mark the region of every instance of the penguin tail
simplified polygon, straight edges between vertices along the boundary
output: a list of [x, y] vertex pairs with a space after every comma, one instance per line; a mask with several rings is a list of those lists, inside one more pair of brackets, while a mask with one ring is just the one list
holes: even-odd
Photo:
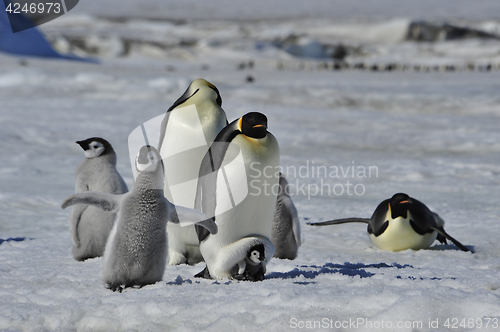
[[474, 253], [474, 251], [473, 250], [466, 247], [457, 240], [455, 239], [450, 235], [441, 227], [435, 227], [437, 228], [433, 228], [438, 234], [438, 235], [437, 239], [442, 243], [446, 243], [446, 239], [450, 240], [450, 241], [463, 251], [468, 252]]
[[337, 219], [328, 221], [307, 223], [307, 225], [316, 226], [321, 226], [334, 225], [348, 223], [364, 223], [368, 224], [369, 223], [371, 219], [363, 218], [346, 218], [342, 219]]

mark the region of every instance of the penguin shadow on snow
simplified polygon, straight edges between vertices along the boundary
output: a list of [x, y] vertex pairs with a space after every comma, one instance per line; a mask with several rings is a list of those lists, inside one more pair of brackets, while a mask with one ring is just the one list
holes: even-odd
[[[366, 271], [367, 268], [395, 268], [399, 269], [408, 268], [413, 268], [413, 266], [407, 264], [403, 265], [395, 263], [391, 264], [381, 263], [372, 264], [354, 263], [345, 262], [344, 264], [327, 263], [321, 266], [315, 265], [301, 265], [288, 272], [275, 272], [269, 273], [266, 277], [266, 279], [293, 279], [302, 276], [307, 279], [315, 279], [318, 275], [333, 274], [340, 274], [352, 277], [358, 276], [361, 278], [367, 278], [375, 275], [375, 273]], [[298, 284], [307, 284], [313, 282], [294, 282]]]
[[22, 242], [28, 240], [34, 240], [34, 238], [18, 237], [13, 238], [1, 239], [0, 240], [0, 245], [4, 243], [5, 242]]
[[[175, 280], [171, 282], [167, 282], [166, 285], [178, 285], [189, 284], [193, 284], [193, 281], [189, 279], [184, 279], [179, 275], [178, 275]], [[195, 283], [200, 283], [200, 281], [195, 281]]]

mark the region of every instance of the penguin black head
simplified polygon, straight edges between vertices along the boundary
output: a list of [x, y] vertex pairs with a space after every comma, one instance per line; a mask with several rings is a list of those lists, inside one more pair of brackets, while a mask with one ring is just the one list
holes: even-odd
[[153, 172], [157, 170], [158, 164], [162, 163], [160, 155], [157, 150], [157, 149], [149, 145], [144, 145], [140, 150], [136, 158], [136, 167], [137, 171], [142, 172]]
[[222, 106], [222, 99], [219, 91], [216, 86], [208, 82], [207, 82], [209, 87], [214, 90], [217, 94], [216, 102], [221, 108]]
[[389, 206], [391, 211], [391, 215], [392, 219], [395, 219], [399, 217], [402, 217], [406, 219], [408, 215], [408, 211], [412, 206], [413, 203], [411, 197], [404, 193], [396, 193], [389, 201]]
[[264, 244], [260, 243], [250, 248], [248, 252], [247, 257], [250, 261], [257, 264], [265, 260], [265, 249]]
[[264, 114], [257, 112], [251, 112], [244, 115], [240, 120], [240, 129], [243, 134], [249, 137], [259, 139], [266, 137], [267, 133], [267, 118]]
[[178, 98], [174, 103], [167, 111], [168, 112], [172, 111], [172, 110], [181, 105], [198, 93], [200, 89], [204, 89], [208, 88], [216, 92], [216, 96], [215, 101], [221, 108], [222, 104], [222, 99], [219, 91], [216, 86], [209, 82], [204, 79], [199, 78], [193, 81], [186, 90], [181, 97]]
[[86, 158], [90, 159], [93, 158], [114, 153], [114, 151], [110, 143], [106, 140], [102, 138], [98, 137], [94, 137], [79, 141], [75, 142], [80, 145], [84, 151]]

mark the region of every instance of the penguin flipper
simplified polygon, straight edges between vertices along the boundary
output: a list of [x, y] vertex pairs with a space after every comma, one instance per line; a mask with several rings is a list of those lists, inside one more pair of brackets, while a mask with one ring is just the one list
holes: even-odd
[[64, 209], [70, 206], [78, 204], [82, 204], [91, 205], [99, 208], [105, 211], [114, 212], [118, 212], [120, 200], [123, 195], [117, 195], [109, 194], [98, 192], [82, 192], [70, 196], [63, 201], [61, 206], [63, 210]]
[[160, 151], [161, 151], [162, 144], [165, 136], [167, 124], [169, 119], [170, 113], [168, 110], [163, 120], [162, 120], [160, 132], [160, 136], [157, 150]]
[[78, 247], [80, 246], [80, 242], [78, 232], [78, 226], [82, 215], [84, 210], [88, 207], [84, 205], [77, 205], [75, 206], [74, 206], [71, 212], [69, 219], [69, 227], [71, 239], [73, 246]]
[[182, 225], [193, 224], [200, 226], [206, 229], [211, 234], [216, 234], [218, 230], [217, 226], [213, 219], [209, 218], [203, 213], [194, 209], [192, 209], [180, 206], [175, 206], [175, 215], [170, 218], [170, 221], [174, 223], [178, 223]]
[[364, 223], [369, 224], [369, 223], [371, 219], [365, 218], [342, 218], [344, 219], [339, 219], [321, 222], [307, 223], [307, 225], [316, 226], [321, 226], [334, 225], [348, 223]]
[[301, 235], [300, 224], [296, 207], [294, 206], [293, 202], [289, 196], [286, 200], [285, 198], [283, 201], [284, 206], [292, 221], [292, 230], [294, 237], [297, 246], [301, 246]]
[[245, 271], [246, 267], [246, 260], [242, 260], [238, 262], [238, 270], [237, 274], [239, 275], [243, 275]]
[[301, 237], [301, 233], [299, 219], [297, 214], [295, 213], [292, 220], [293, 220], [292, 229], [297, 246], [301, 246], [302, 242]]
[[199, 278], [212, 279], [212, 276], [211, 278], [207, 265], [201, 272], [197, 273], [194, 277]]
[[455, 239], [451, 236], [441, 227], [432, 227], [432, 229], [436, 231], [438, 233], [438, 237], [440, 235], [445, 238], [449, 240], [459, 248], [464, 251], [474, 253], [474, 251], [470, 249], [469, 249], [463, 245], [457, 240]]

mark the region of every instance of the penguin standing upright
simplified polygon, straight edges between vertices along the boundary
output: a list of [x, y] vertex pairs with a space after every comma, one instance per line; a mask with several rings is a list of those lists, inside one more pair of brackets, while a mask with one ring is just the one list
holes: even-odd
[[267, 131], [267, 117], [261, 113], [251, 112], [232, 122], [221, 131], [205, 156], [201, 165], [195, 207], [208, 216], [212, 216], [218, 227], [218, 234], [212, 235], [197, 227], [201, 253], [206, 263], [206, 268], [196, 276], [217, 279], [239, 279], [260, 280], [264, 278], [266, 264], [273, 257], [274, 247], [270, 240], [274, 210], [276, 205], [276, 193], [271, 189], [279, 184], [276, 170], [279, 165], [279, 146], [274, 136]]
[[323, 226], [354, 222], [366, 223], [368, 225], [367, 229], [370, 239], [374, 245], [383, 250], [396, 251], [411, 249], [416, 250], [428, 248], [436, 239], [442, 243], [446, 243], [446, 239], [450, 240], [459, 248], [464, 251], [474, 251], [469, 249], [448, 234], [444, 229], [444, 220], [437, 214], [431, 211], [426, 205], [404, 193], [397, 193], [391, 198], [385, 200], [379, 204], [370, 219], [358, 218], [348, 218], [307, 224], [314, 226]]
[[[227, 124], [225, 112], [221, 107], [222, 99], [218, 90], [214, 85], [203, 79], [198, 79], [193, 81], [184, 93], [168, 110], [162, 123], [158, 148], [163, 159], [165, 167], [165, 197], [175, 204], [193, 209], [195, 197], [200, 164], [210, 145], [218, 134]], [[168, 223], [169, 249], [169, 264], [173, 265], [186, 263], [194, 264], [202, 260], [199, 250], [199, 243], [194, 226], [184, 226], [180, 224]]]
[[136, 159], [136, 167], [138, 174], [136, 181], [131, 191], [122, 195], [115, 195], [97, 192], [77, 193], [65, 199], [62, 204], [62, 208], [77, 204], [91, 204], [103, 210], [117, 212], [117, 220], [111, 232], [105, 249], [104, 260], [103, 280], [109, 289], [121, 292], [122, 287], [141, 286], [154, 283], [161, 280], [165, 269], [167, 250], [166, 225], [167, 221], [179, 222], [180, 219], [187, 220], [207, 228], [207, 232], [216, 233], [217, 227], [212, 220], [198, 211], [173, 205], [164, 197], [163, 188], [163, 166], [159, 153], [154, 147], [145, 146], [140, 149]]
[[282, 259], [288, 259], [293, 260], [297, 257], [298, 248], [301, 244], [301, 235], [298, 214], [294, 204], [288, 192], [288, 182], [280, 171], [279, 176], [279, 190], [274, 215], [271, 240], [275, 248], [274, 257]]
[[[107, 140], [99, 137], [93, 137], [81, 141], [77, 141], [84, 151], [86, 157], [77, 168], [75, 179], [75, 192], [96, 191], [113, 194], [122, 194], [128, 191], [126, 184], [116, 169], [116, 164], [117, 160], [115, 151]], [[82, 261], [89, 258], [98, 257], [103, 255], [107, 239], [113, 226], [116, 215], [117, 214], [103, 211], [93, 206], [78, 205], [74, 207], [71, 212], [69, 222], [70, 234], [72, 242], [72, 253], [75, 260]]]

